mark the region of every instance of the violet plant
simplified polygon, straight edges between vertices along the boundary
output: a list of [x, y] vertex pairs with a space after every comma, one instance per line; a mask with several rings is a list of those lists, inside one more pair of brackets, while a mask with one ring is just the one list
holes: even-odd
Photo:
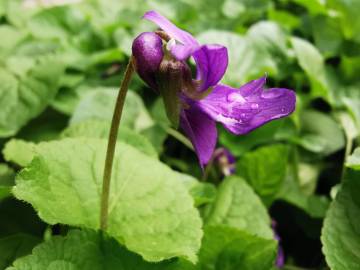
[[[0, 131], [2, 150], [0, 166], [0, 269], [13, 270], [111, 270], [170, 270], [307, 269], [357, 270], [360, 264], [358, 223], [359, 201], [359, 150], [352, 151], [358, 144], [359, 131], [357, 58], [358, 28], [356, 21], [356, 1], [329, 1], [313, 4], [303, 1], [267, 1], [239, 3], [235, 1], [119, 1], [115, 0], [65, 1], [59, 5], [42, 5], [43, 1], [1, 0], [0, 5]], [[144, 12], [155, 8], [167, 13], [165, 17], [154, 11]]]
[[[163, 16], [153, 10], [145, 13], [144, 18], [157, 24], [163, 30], [159, 32], [146, 32], [141, 34], [134, 40], [132, 48], [133, 54], [127, 67], [116, 104], [110, 132], [104, 172], [101, 212], [101, 228], [106, 229], [110, 183], [117, 135], [123, 107], [130, 79], [134, 68], [146, 83], [161, 94], [168, 118], [176, 128], [180, 124], [180, 125], [192, 144], [198, 157], [201, 168], [208, 163], [214, 151], [217, 140], [216, 122], [222, 123], [226, 129], [237, 135], [244, 134], [272, 120], [284, 117], [293, 112], [295, 108], [296, 98], [294, 91], [282, 88], [274, 88], [264, 91], [265, 77], [250, 82], [237, 89], [219, 83], [226, 70], [228, 63], [227, 49], [220, 45], [201, 45], [188, 33], [178, 28]], [[194, 59], [196, 64], [196, 80], [192, 78], [191, 70], [186, 61], [191, 55]]]

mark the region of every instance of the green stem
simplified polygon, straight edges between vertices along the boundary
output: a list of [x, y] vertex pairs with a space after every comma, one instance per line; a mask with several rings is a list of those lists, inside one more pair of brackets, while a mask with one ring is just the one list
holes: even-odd
[[125, 71], [124, 77], [120, 87], [114, 110], [109, 136], [104, 169], [103, 178], [103, 182], [101, 200], [100, 227], [103, 231], [107, 228], [108, 214], [109, 196], [110, 192], [110, 185], [112, 172], [112, 168], [119, 127], [123, 109], [126, 96], [131, 79], [134, 72], [133, 57], [131, 57]]
[[195, 151], [194, 148], [189, 140], [182, 134], [176, 130], [170, 127], [164, 127], [167, 133], [182, 143], [188, 148], [193, 151]]
[[346, 162], [348, 157], [351, 153], [352, 148], [353, 144], [353, 139], [348, 136], [346, 136], [346, 143], [344, 155], [343, 165], [341, 175], [341, 180], [344, 179], [345, 174], [346, 170]]

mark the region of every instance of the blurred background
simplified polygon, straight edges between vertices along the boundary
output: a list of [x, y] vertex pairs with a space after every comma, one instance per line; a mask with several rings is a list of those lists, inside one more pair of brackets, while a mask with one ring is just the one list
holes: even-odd
[[[343, 162], [357, 144], [360, 125], [360, 31], [360, 0], [179, 0], [175, 1], [159, 0], [56, 0], [0, 0], [0, 148], [12, 137], [37, 142], [70, 136], [72, 132], [94, 133], [106, 137], [118, 88], [131, 51], [132, 40], [141, 32], [155, 30], [155, 25], [140, 19], [145, 11], [154, 9], [197, 37], [201, 43], [217, 43], [227, 46], [230, 54], [229, 68], [222, 82], [237, 88], [248, 81], [267, 74], [269, 87], [281, 87], [295, 89], [298, 98], [296, 111], [291, 117], [272, 122], [245, 136], [236, 137], [220, 129], [219, 146], [227, 148], [236, 158], [235, 172], [247, 180], [268, 208], [277, 225], [287, 260], [287, 269], [327, 269], [321, 252], [320, 233], [323, 217], [343, 175]], [[162, 103], [158, 96], [137, 77], [133, 81], [126, 103], [122, 128], [131, 144], [144, 140], [144, 145], [151, 143], [160, 159], [176, 170], [201, 178], [202, 174], [195, 156], [182, 134], [172, 128], [165, 116]], [[221, 171], [213, 167], [207, 177], [209, 182], [219, 182]], [[0, 173], [3, 179], [14, 172], [2, 163]], [[14, 228], [0, 224], [1, 235]], [[34, 226], [42, 226], [33, 214]], [[3, 212], [7, 220], [11, 220], [11, 214]], [[13, 223], [21, 227], [21, 220]], [[4, 210], [10, 208], [1, 204]]]

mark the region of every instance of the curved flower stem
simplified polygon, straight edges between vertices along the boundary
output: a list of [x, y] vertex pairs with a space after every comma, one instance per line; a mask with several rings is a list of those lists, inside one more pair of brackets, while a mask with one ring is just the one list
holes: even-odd
[[123, 109], [126, 96], [128, 89], [134, 70], [133, 57], [131, 56], [127, 65], [122, 83], [121, 84], [116, 102], [112, 120], [111, 125], [108, 141], [105, 163], [103, 178], [103, 182], [101, 198], [100, 221], [100, 227], [103, 231], [107, 228], [108, 214], [108, 209], [110, 189], [110, 185], [112, 172], [112, 168], [119, 127]]

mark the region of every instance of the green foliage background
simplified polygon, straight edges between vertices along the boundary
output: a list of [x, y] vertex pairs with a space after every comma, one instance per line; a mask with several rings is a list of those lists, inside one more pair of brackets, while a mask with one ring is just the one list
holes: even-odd
[[[360, 120], [360, 1], [356, 0], [148, 0], [89, 0], [66, 6], [25, 8], [21, 0], [0, 0], [0, 144], [2, 151], [0, 162], [0, 269], [68, 269], [222, 269], [273, 269], [278, 246], [270, 226], [272, 219], [277, 221], [277, 229], [286, 257], [285, 269], [313, 269], [358, 270], [360, 266], [360, 150], [355, 148], [359, 145]], [[227, 148], [237, 157], [235, 176], [223, 179], [216, 165], [211, 169], [205, 182], [189, 143], [179, 131], [173, 129], [165, 116], [162, 100], [137, 77], [132, 81], [121, 126], [111, 197], [112, 209], [108, 232], [98, 232], [99, 201], [105, 145], [118, 86], [131, 51], [132, 39], [142, 32], [155, 30], [155, 26], [140, 19], [144, 12], [151, 9], [156, 10], [196, 36], [201, 43], [218, 43], [227, 46], [230, 60], [227, 72], [222, 82], [237, 88], [248, 81], [267, 74], [269, 87], [282, 87], [296, 90], [298, 107], [291, 117], [269, 123], [247, 135], [235, 137], [220, 127], [219, 145]]]

